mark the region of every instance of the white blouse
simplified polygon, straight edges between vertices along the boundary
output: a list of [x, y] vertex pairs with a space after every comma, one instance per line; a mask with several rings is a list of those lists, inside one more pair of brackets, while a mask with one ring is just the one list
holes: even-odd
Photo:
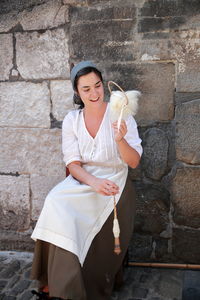
[[[83, 114], [83, 110], [76, 110], [69, 112], [66, 116], [63, 121], [62, 134], [62, 149], [64, 156], [64, 161], [66, 165], [73, 161], [80, 161], [83, 163], [103, 164], [104, 165], [114, 166], [124, 164], [119, 154], [116, 143], [114, 137], [112, 126], [109, 116], [109, 110], [110, 108], [108, 103], [102, 122], [98, 131], [94, 139], [91, 135], [90, 135], [86, 127]], [[124, 137], [130, 146], [136, 150], [141, 157], [142, 152], [141, 139], [139, 138], [136, 121], [131, 115], [126, 121], [127, 127], [127, 133]]]

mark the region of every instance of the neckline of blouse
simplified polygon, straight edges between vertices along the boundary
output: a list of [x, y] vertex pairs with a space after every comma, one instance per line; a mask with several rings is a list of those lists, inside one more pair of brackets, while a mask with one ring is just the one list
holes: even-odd
[[105, 118], [106, 115], [108, 110], [109, 104], [108, 102], [107, 105], [107, 106], [102, 119], [101, 123], [95, 136], [96, 137], [92, 137], [87, 128], [85, 122], [83, 111], [83, 109], [81, 110], [82, 120], [84, 127], [85, 130], [89, 137], [94, 141], [97, 137], [99, 133], [100, 132], [104, 122]]

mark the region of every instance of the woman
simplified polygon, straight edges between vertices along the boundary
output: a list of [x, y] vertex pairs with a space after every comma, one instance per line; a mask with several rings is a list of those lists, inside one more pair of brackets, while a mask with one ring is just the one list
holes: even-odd
[[[70, 173], [67, 178], [52, 189], [48, 195], [32, 236], [33, 239], [37, 240], [32, 271], [32, 278], [40, 280], [40, 290], [48, 285], [49, 296], [53, 299], [92, 300], [103, 300], [110, 299], [116, 275], [121, 266], [132, 234], [135, 196], [132, 185], [127, 178], [128, 166], [135, 168], [139, 163], [142, 150], [135, 120], [130, 116], [126, 122], [122, 121], [119, 132], [116, 123], [112, 124], [109, 117], [109, 104], [104, 101], [104, 92], [102, 76], [100, 72], [92, 62], [82, 61], [71, 70], [71, 79], [75, 94], [75, 102], [79, 104], [81, 108], [68, 113], [63, 121], [62, 134], [62, 146], [65, 163]], [[116, 255], [113, 250], [114, 246], [112, 229], [113, 217], [113, 195], [116, 199], [120, 226], [121, 254]]]

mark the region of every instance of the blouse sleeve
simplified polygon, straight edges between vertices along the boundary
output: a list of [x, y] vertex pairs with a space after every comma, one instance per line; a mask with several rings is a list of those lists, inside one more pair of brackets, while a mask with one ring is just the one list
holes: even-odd
[[75, 132], [75, 117], [72, 112], [69, 112], [65, 117], [63, 121], [62, 128], [62, 145], [63, 159], [66, 165], [66, 166], [73, 161], [82, 161], [79, 149], [78, 140], [77, 136]]
[[141, 145], [142, 140], [140, 138], [138, 133], [137, 124], [135, 120], [132, 116], [129, 116], [127, 120], [126, 121], [127, 129], [127, 133], [124, 138], [126, 138], [125, 139], [131, 147], [135, 149], [138, 153], [141, 156], [143, 152], [143, 149]]

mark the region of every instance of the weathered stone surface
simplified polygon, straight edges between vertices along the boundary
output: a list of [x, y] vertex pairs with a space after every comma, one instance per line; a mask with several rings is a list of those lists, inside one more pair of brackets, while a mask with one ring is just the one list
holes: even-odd
[[29, 176], [25, 175], [18, 176], [20, 177], [12, 176], [0, 176], [0, 193], [1, 197], [0, 208], [0, 225], [2, 229], [17, 230], [23, 230], [28, 228], [30, 224], [30, 214], [29, 191]]
[[[129, 19], [123, 22], [118, 20], [114, 21], [102, 21], [98, 23], [98, 27], [95, 23], [90, 23], [76, 24], [71, 27], [71, 33], [73, 53], [77, 60], [84, 58], [89, 58], [95, 61], [97, 58], [103, 60], [108, 59], [114, 61], [134, 60], [135, 56], [134, 49], [134, 45], [131, 39], [132, 32], [134, 27], [134, 21]], [[91, 45], [88, 48], [88, 42]], [[112, 29], [115, 28], [115, 30]]]
[[40, 5], [40, 4], [48, 2], [50, 0], [28, 0], [30, 1], [24, 0], [12, 0], [6, 1], [8, 0], [1, 0], [0, 13], [1, 14], [9, 13], [10, 12], [15, 11], [19, 12], [23, 10], [28, 8], [32, 8], [34, 6]]
[[138, 26], [138, 31], [141, 32], [148, 32], [161, 31], [165, 31], [171, 29], [176, 29], [180, 27], [180, 25], [184, 24], [186, 21], [187, 20], [186, 17], [182, 16], [177, 16], [173, 17], [163, 18], [159, 17], [155, 18], [155, 17], [142, 18], [139, 23]]
[[195, 14], [200, 8], [200, 4], [198, 0], [188, 1], [180, 1], [182, 2], [176, 1], [163, 1], [156, 0], [152, 1], [146, 1], [141, 9], [141, 14], [142, 16], [151, 17], [163, 17], [176, 16], [180, 16], [184, 15], [191, 16]]
[[147, 63], [139, 65], [132, 63], [127, 64], [111, 63], [107, 63], [106, 65], [101, 67], [101, 69], [106, 70], [106, 79], [113, 80], [119, 84], [125, 90], [134, 89], [142, 91], [142, 96], [139, 101], [139, 110], [136, 119], [139, 125], [148, 125], [157, 121], [164, 121], [171, 120], [174, 115], [174, 106], [173, 102], [174, 86], [175, 66], [171, 63]]
[[136, 205], [135, 231], [138, 232], [149, 233], [153, 234], [154, 233], [158, 234], [165, 230], [166, 226], [169, 221], [168, 216], [170, 204], [170, 195], [168, 191], [164, 187], [156, 185], [150, 184], [145, 184], [140, 182], [136, 182], [137, 200]]
[[180, 71], [177, 77], [177, 91], [180, 92], [199, 92], [200, 90], [200, 84], [199, 86], [200, 78], [200, 74], [199, 70], [200, 66], [200, 55], [196, 60], [195, 57], [191, 55], [190, 58], [193, 60], [189, 61], [181, 62], [181, 67], [183, 71]]
[[99, 21], [106, 20], [120, 20], [118, 19], [124, 20], [131, 19], [135, 19], [136, 13], [136, 9], [134, 5], [134, 4], [127, 6], [123, 3], [121, 7], [120, 3], [116, 3], [116, 5], [114, 6], [99, 6], [98, 8], [94, 6], [90, 7], [71, 7], [70, 13], [71, 15], [71, 21], [77, 23], [89, 21], [94, 21], [101, 20]]
[[165, 173], [167, 169], [167, 163], [169, 143], [165, 133], [161, 130], [157, 128], [151, 128], [146, 131], [143, 137], [143, 145], [144, 149], [142, 161], [142, 167], [147, 177], [157, 180], [161, 179], [161, 178]]
[[68, 111], [74, 108], [73, 101], [73, 97], [74, 93], [72, 87], [71, 81], [67, 80], [59, 80], [57, 81], [51, 81], [50, 86], [51, 91], [52, 107], [52, 111], [53, 115], [56, 120], [63, 120]]
[[68, 6], [66, 5], [62, 5], [62, 1], [60, 0], [51, 0], [44, 4], [37, 6], [34, 7], [33, 10], [29, 11], [24, 10], [21, 14], [19, 21], [22, 26], [24, 30], [32, 30], [45, 29], [59, 26], [68, 22]]
[[173, 231], [173, 237], [172, 244], [173, 248], [173, 253], [177, 259], [177, 260], [181, 261], [185, 263], [190, 263], [199, 264], [200, 262], [200, 254], [199, 256], [200, 250], [200, 234], [199, 230], [195, 230], [183, 228], [174, 228]]
[[162, 37], [161, 34], [158, 36], [159, 31], [156, 35], [156, 31], [152, 33], [146, 34], [143, 38], [140, 43], [140, 52], [139, 57], [143, 62], [148, 61], [170, 60], [172, 60], [176, 58], [174, 49], [174, 45], [170, 39], [169, 40], [169, 36], [166, 36]]
[[31, 175], [31, 180], [30, 178], [31, 185], [31, 189], [32, 209], [32, 220], [37, 220], [38, 218], [44, 203], [44, 201], [48, 193], [54, 186], [60, 182], [65, 179], [63, 173], [63, 176], [48, 176], [48, 173], [47, 176]]
[[4, 172], [7, 173], [11, 172], [15, 173], [16, 172], [29, 174], [48, 175], [48, 176], [55, 175], [59, 176], [63, 174], [64, 170], [64, 163], [62, 162], [61, 147], [61, 133], [60, 129], [23, 129], [4, 128], [0, 128], [1, 143], [0, 162], [0, 172]]
[[174, 222], [180, 225], [183, 225], [198, 228], [200, 227], [200, 218], [199, 220], [200, 210], [199, 194], [200, 188], [200, 166], [190, 166], [183, 168], [178, 168], [174, 179], [172, 183], [172, 197], [174, 208], [173, 219], [174, 217]]
[[16, 12], [11, 12], [6, 14], [0, 15], [0, 32], [7, 32], [11, 30], [13, 28], [18, 24], [18, 18], [19, 16], [17, 12], [15, 11]]
[[134, 233], [131, 240], [129, 247], [129, 260], [132, 261], [142, 261], [142, 262], [146, 261], [150, 261], [150, 259], [152, 251], [152, 236], [148, 235], [140, 235], [136, 233]]
[[46, 82], [41, 83], [15, 82], [7, 82], [5, 83], [0, 83], [0, 103], [1, 107], [0, 114], [0, 126], [19, 127], [39, 127], [50, 128], [50, 96], [48, 87]]
[[134, 5], [126, 5], [125, 2], [121, 6], [119, 2], [110, 7], [99, 6], [97, 7], [93, 6], [88, 8], [82, 7], [73, 7], [71, 10], [70, 15], [72, 19], [72, 23], [71, 32], [73, 55], [78, 60], [82, 59], [83, 57], [95, 60], [99, 60], [124, 61], [124, 60], [131, 61], [135, 59], [135, 45], [132, 40], [132, 36], [136, 22], [136, 18], [135, 14], [136, 10]]
[[43, 33], [34, 32], [30, 33], [16, 33], [16, 56], [18, 69], [21, 75], [25, 79], [34, 79], [57, 78], [64, 78], [69, 77], [69, 71], [68, 60], [69, 56], [68, 47], [68, 40], [63, 29], [56, 29], [51, 31], [49, 30]]
[[199, 93], [197, 92], [195, 93], [175, 93], [175, 101], [176, 105], [187, 102], [194, 100], [196, 100], [200, 99], [200, 91]]
[[0, 37], [0, 67], [1, 65], [0, 72], [0, 80], [7, 80], [9, 79], [10, 71], [13, 66], [12, 60], [13, 58], [13, 39], [11, 34], [1, 34]]
[[34, 247], [34, 241], [30, 238], [31, 232], [29, 231], [23, 232], [19, 232], [15, 230], [11, 231], [12, 230], [0, 230], [0, 250], [4, 250], [13, 251], [11, 250], [20, 251], [33, 251]]
[[142, 64], [141, 66], [137, 66], [135, 71], [137, 78], [137, 88], [141, 91], [143, 96], [140, 100], [139, 105], [139, 110], [136, 118], [139, 124], [148, 124], [157, 121], [165, 121], [173, 119], [174, 111], [173, 98], [174, 86], [175, 66], [171, 63], [152, 63], [150, 64]]
[[200, 54], [199, 50], [200, 38], [200, 30], [194, 29], [196, 30], [185, 30], [178, 32], [173, 36], [174, 40], [174, 49], [177, 61], [178, 62], [177, 69], [176, 92], [200, 92], [200, 86], [199, 84], [200, 80], [200, 74], [199, 70], [200, 66]]
[[200, 116], [200, 100], [193, 100], [193, 101], [181, 104], [176, 107], [176, 112], [175, 116], [176, 124], [176, 151], [177, 159], [191, 164], [199, 164], [200, 162]]

